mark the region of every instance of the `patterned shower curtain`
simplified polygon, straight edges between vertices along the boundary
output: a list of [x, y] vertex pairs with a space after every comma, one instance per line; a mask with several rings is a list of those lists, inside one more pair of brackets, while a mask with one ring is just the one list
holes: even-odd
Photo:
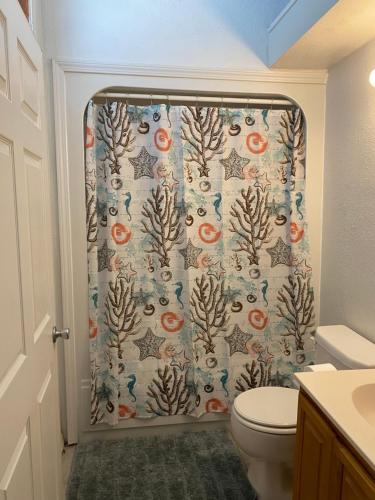
[[115, 423], [124, 418], [181, 415], [200, 416], [207, 412], [228, 412], [236, 394], [254, 387], [272, 385], [291, 386], [292, 373], [313, 362], [314, 347], [311, 335], [314, 331], [313, 292], [311, 281], [311, 264], [305, 217], [305, 126], [302, 111], [296, 107], [281, 110], [160, 105], [136, 106], [121, 101], [102, 104], [90, 103], [86, 112], [85, 135], [85, 157], [89, 296], [89, 328], [91, 363], [91, 423]]

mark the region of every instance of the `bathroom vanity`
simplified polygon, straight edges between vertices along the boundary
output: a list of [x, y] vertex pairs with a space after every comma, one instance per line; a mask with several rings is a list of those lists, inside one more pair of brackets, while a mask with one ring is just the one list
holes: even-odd
[[375, 500], [375, 370], [355, 370], [353, 371], [338, 371], [315, 373], [302, 373], [295, 376], [301, 385], [299, 400], [296, 445], [293, 500]]

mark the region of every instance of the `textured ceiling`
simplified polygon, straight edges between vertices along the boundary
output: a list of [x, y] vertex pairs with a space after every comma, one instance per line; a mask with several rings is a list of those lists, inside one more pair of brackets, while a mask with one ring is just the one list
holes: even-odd
[[341, 0], [333, 7], [285, 53], [272, 67], [277, 68], [289, 68], [322, 69], [328, 68], [368, 42], [375, 38], [375, 0]]

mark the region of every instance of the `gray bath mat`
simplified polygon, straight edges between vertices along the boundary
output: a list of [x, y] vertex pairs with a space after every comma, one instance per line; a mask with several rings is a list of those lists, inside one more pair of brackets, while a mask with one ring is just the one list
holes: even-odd
[[167, 436], [136, 437], [113, 441], [95, 441], [78, 445], [73, 462], [69, 485], [67, 491], [67, 500], [248, 500], [255, 500], [256, 496], [248, 481], [236, 450], [226, 431], [212, 431], [192, 432]]

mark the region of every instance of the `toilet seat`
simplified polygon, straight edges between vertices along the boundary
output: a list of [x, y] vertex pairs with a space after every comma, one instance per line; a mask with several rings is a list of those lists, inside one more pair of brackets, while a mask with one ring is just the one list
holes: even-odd
[[244, 425], [260, 432], [276, 434], [293, 434], [296, 432], [298, 399], [299, 390], [280, 387], [262, 387], [245, 391], [234, 399], [233, 409], [239, 421]]
[[258, 425], [254, 423], [244, 419], [237, 413], [234, 407], [233, 408], [232, 413], [238, 421], [245, 427], [249, 429], [254, 430], [260, 433], [268, 434], [281, 435], [291, 435], [296, 434], [296, 427], [282, 428]]

